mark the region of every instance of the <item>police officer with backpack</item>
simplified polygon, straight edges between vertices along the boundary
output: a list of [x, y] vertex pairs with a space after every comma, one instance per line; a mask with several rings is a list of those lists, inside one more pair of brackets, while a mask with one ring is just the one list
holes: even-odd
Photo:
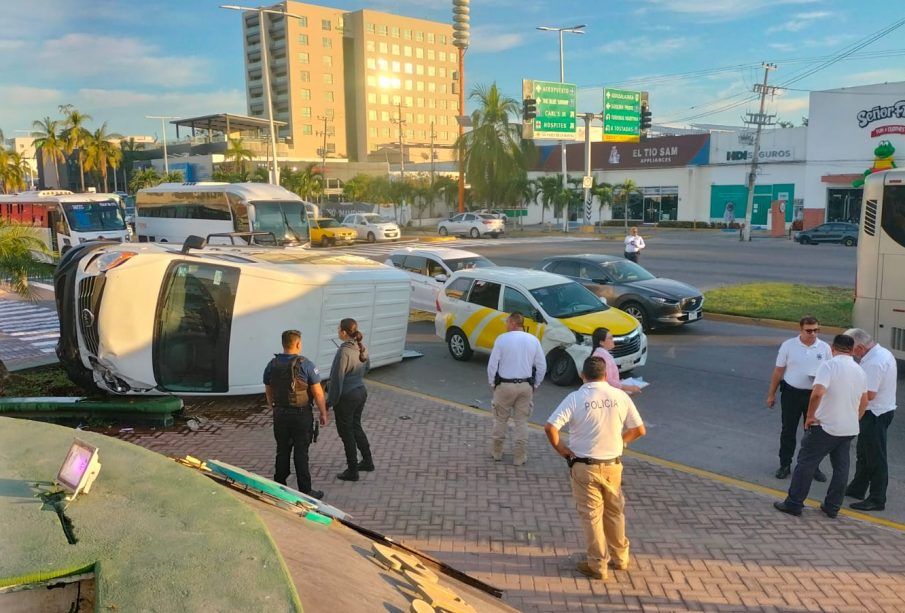
[[266, 367], [263, 376], [267, 404], [273, 408], [274, 432], [277, 447], [274, 480], [285, 485], [290, 472], [290, 454], [294, 453], [294, 462], [299, 491], [318, 499], [323, 498], [324, 492], [312, 489], [308, 461], [308, 447], [315, 437], [315, 426], [311, 409], [314, 404], [319, 412], [319, 425], [327, 425], [327, 409], [319, 372], [315, 364], [301, 355], [301, 333], [297, 330], [287, 330], [282, 333], [282, 353], [276, 354]]

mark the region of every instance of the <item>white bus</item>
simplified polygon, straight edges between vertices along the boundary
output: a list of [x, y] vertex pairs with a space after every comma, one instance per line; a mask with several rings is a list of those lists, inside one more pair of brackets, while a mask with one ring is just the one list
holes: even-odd
[[0, 218], [32, 226], [55, 255], [64, 254], [72, 247], [88, 241], [109, 240], [123, 242], [129, 240], [130, 233], [125, 222], [124, 211], [120, 199], [112, 194], [94, 193], [75, 194], [67, 190], [40, 190], [0, 196]]
[[905, 169], [876, 173], [868, 176], [865, 182], [857, 251], [857, 271], [853, 323], [871, 334], [876, 341], [890, 350], [900, 360], [905, 360]]
[[204, 236], [236, 232], [271, 232], [279, 245], [300, 245], [308, 241], [308, 215], [318, 215], [318, 208], [283, 187], [262, 183], [190, 182], [186, 183], [167, 183], [137, 191], [135, 203], [136, 211], [135, 218], [136, 234], [140, 242], [164, 242], [182, 244], [189, 235]]

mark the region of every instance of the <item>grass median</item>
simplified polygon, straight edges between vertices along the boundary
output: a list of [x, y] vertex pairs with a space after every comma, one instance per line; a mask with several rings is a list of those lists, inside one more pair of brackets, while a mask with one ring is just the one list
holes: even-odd
[[704, 310], [713, 313], [797, 322], [805, 315], [814, 315], [823, 325], [847, 328], [851, 326], [853, 299], [853, 292], [852, 288], [830, 287], [818, 287], [798, 284], [776, 283], [750, 283], [713, 289], [705, 292]]

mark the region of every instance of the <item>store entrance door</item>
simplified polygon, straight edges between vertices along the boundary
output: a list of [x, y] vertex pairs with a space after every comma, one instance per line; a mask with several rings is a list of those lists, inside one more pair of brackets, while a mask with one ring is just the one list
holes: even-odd
[[826, 222], [845, 222], [858, 224], [860, 220], [861, 205], [863, 193], [863, 188], [831, 188], [827, 190], [827, 213]]

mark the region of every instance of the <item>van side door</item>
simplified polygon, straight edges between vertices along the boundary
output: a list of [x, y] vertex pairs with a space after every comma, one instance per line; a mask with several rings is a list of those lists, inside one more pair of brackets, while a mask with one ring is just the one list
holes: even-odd
[[465, 331], [473, 348], [490, 352], [497, 336], [505, 332], [506, 328], [505, 322], [506, 314], [500, 311], [501, 285], [497, 283], [483, 280], [475, 280], [467, 299], [469, 315], [462, 320], [468, 322], [468, 327]]

